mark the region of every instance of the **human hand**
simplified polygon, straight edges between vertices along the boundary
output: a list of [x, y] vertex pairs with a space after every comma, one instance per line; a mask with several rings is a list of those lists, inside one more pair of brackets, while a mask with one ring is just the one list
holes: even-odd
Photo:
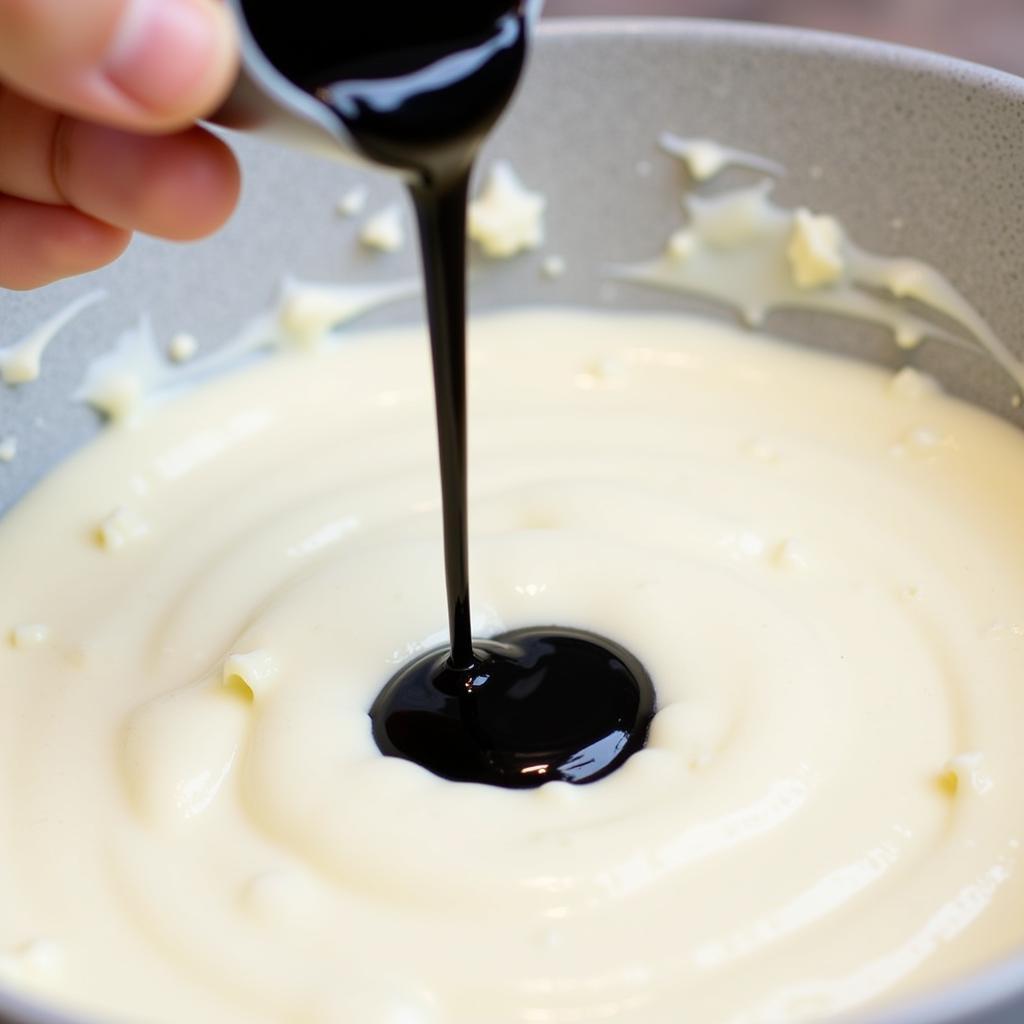
[[231, 213], [239, 193], [239, 171], [228, 147], [192, 122], [212, 110], [230, 87], [236, 68], [236, 43], [229, 13], [219, 0], [0, 0], [0, 288], [26, 289], [103, 266], [124, 252], [133, 230], [177, 240], [195, 239], [216, 230]]

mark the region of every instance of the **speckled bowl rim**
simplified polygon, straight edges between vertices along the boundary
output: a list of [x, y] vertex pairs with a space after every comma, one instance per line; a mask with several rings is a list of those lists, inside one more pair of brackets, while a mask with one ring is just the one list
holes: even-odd
[[[743, 49], [772, 50], [807, 56], [823, 55], [880, 67], [896, 66], [959, 82], [966, 88], [988, 90], [1024, 105], [1024, 78], [983, 65], [911, 47], [830, 32], [748, 22], [711, 19], [622, 17], [548, 19], [540, 24], [539, 36], [554, 39], [618, 36], [702, 39]], [[976, 971], [933, 992], [864, 1015], [860, 1012], [828, 1019], [863, 1024], [987, 1024], [988, 1015], [1011, 1014], [1024, 1022], [1024, 949], [999, 962]], [[95, 1018], [80, 1017], [43, 1007], [0, 989], [0, 1024], [103, 1024]], [[1010, 1016], [1005, 1016], [991, 1024], [1009, 1024]]]

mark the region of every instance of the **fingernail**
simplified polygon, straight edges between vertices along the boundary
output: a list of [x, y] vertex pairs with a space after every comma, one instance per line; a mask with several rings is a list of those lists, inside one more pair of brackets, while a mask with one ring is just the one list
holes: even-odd
[[105, 66], [107, 77], [134, 101], [156, 113], [195, 116], [202, 112], [192, 107], [204, 101], [211, 82], [217, 77], [217, 65], [228, 53], [226, 21], [208, 0], [133, 0]]

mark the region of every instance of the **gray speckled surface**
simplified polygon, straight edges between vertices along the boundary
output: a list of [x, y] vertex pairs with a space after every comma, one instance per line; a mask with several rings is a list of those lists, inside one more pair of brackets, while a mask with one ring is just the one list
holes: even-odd
[[[881, 253], [923, 258], [945, 271], [1015, 351], [1024, 354], [1024, 80], [918, 52], [819, 34], [709, 22], [548, 22], [523, 91], [489, 153], [511, 158], [527, 184], [549, 195], [548, 243], [543, 252], [508, 263], [474, 265], [474, 303], [477, 308], [528, 302], [580, 303], [642, 309], [710, 309], [693, 300], [604, 281], [604, 263], [650, 257], [681, 218], [682, 169], [656, 149], [657, 134], [667, 128], [688, 135], [704, 135], [776, 158], [790, 170], [775, 192], [780, 201], [838, 214], [858, 243]], [[190, 330], [209, 348], [228, 338], [251, 314], [271, 301], [283, 273], [319, 280], [372, 280], [415, 272], [413, 247], [395, 256], [366, 254], [355, 243], [358, 221], [336, 217], [334, 202], [356, 179], [370, 182], [370, 211], [399, 197], [396, 183], [336, 164], [242, 140], [247, 183], [242, 208], [228, 229], [213, 240], [187, 248], [141, 239], [122, 262], [105, 271], [30, 294], [0, 293], [0, 346], [12, 342], [71, 298], [100, 286], [109, 291], [108, 301], [87, 311], [53, 343], [41, 381], [18, 389], [0, 387], [0, 434], [19, 437], [19, 457], [0, 468], [0, 512], [51, 465], [97, 429], [94, 414], [68, 401], [87, 363], [146, 311], [163, 343], [177, 330]], [[885, 1019], [891, 1024], [1017, 1024], [1024, 1019], [1024, 962], [1014, 962]], [[1015, 418], [1008, 378], [983, 356], [927, 344], [909, 358], [939, 376], [950, 390]], [[771, 317], [769, 328], [804, 343], [819, 344], [894, 366], [907, 359], [881, 330], [836, 319], [789, 313]], [[569, 271], [554, 282], [543, 277], [539, 264], [547, 252], [565, 256]], [[0, 996], [0, 1021], [51, 1021], [16, 1006]], [[409, 302], [372, 315], [376, 320], [419, 316], [418, 303]], [[650, 175], [639, 175], [637, 161], [649, 161]], [[725, 181], [750, 180], [737, 171]]]

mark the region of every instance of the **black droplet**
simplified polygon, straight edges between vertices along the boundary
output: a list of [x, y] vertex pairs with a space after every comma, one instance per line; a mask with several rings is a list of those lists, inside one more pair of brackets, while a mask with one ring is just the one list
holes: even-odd
[[554, 626], [515, 630], [486, 641], [474, 641], [475, 665], [469, 669], [453, 668], [447, 647], [422, 655], [402, 668], [383, 689], [371, 709], [374, 739], [383, 754], [411, 760], [447, 779], [526, 789], [554, 780], [587, 784], [610, 773], [644, 745], [656, 702], [652, 681], [639, 661], [620, 645], [585, 631]]

